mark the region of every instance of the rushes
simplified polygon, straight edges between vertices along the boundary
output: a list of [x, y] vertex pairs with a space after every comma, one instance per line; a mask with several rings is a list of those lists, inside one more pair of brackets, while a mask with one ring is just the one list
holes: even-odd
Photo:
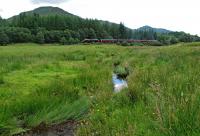
[[[82, 125], [75, 131], [77, 135], [127, 135], [170, 136], [174, 136], [178, 135], [185, 136], [198, 136], [200, 133], [199, 123], [200, 125], [200, 67], [199, 56], [200, 50], [199, 43], [194, 46], [190, 44], [157, 48], [153, 47], [124, 47], [109, 45], [111, 46], [60, 46], [39, 46], [35, 45], [18, 47], [12, 46], [5, 47], [4, 50], [0, 50], [0, 112], [0, 135], [7, 135], [28, 130], [43, 123], [48, 125], [55, 124], [68, 120], [76, 120], [80, 121]], [[118, 94], [113, 94], [112, 81], [113, 64], [117, 65], [121, 64], [121, 68], [115, 69], [117, 73], [126, 73], [125, 66], [128, 66], [129, 70], [135, 72], [130, 72], [127, 78], [129, 88]]]

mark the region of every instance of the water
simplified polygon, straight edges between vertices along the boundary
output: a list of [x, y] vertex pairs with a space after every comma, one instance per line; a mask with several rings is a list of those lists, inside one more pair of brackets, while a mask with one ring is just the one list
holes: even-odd
[[113, 74], [112, 79], [114, 86], [114, 92], [118, 93], [119, 92], [123, 89], [125, 88], [129, 88], [128, 87], [127, 81], [122, 79], [118, 78], [116, 74]]

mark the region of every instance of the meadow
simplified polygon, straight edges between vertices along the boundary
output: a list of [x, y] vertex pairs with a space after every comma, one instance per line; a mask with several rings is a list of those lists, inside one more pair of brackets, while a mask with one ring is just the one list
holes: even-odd
[[[190, 43], [186, 44], [182, 43], [176, 45], [159, 47], [143, 46], [126, 47], [114, 45], [78, 45], [74, 46], [46, 45], [39, 45], [38, 44], [17, 44], [0, 47], [0, 135], [5, 136], [25, 132], [42, 124], [50, 125], [57, 124], [70, 120], [79, 122], [79, 125], [75, 131], [75, 135], [85, 136], [89, 135], [108, 136], [177, 136], [200, 136], [200, 50], [200, 43]], [[129, 73], [127, 80], [129, 87], [118, 93], [113, 93], [112, 74], [116, 63], [123, 67], [128, 67]]]

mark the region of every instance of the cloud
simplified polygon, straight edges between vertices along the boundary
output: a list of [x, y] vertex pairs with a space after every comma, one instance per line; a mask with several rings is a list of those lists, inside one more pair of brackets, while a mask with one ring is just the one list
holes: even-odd
[[57, 4], [67, 2], [69, 0], [31, 0], [32, 3], [37, 4], [45, 3], [52, 4]]
[[3, 12], [3, 9], [0, 9], [0, 12]]

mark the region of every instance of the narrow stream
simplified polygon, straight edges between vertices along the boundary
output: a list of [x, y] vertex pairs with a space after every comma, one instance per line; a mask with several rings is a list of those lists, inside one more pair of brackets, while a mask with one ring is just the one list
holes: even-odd
[[119, 78], [118, 77], [116, 74], [113, 74], [112, 79], [114, 87], [114, 92], [117, 93], [121, 91], [122, 89], [127, 88], [128, 88], [128, 85], [126, 80]]

